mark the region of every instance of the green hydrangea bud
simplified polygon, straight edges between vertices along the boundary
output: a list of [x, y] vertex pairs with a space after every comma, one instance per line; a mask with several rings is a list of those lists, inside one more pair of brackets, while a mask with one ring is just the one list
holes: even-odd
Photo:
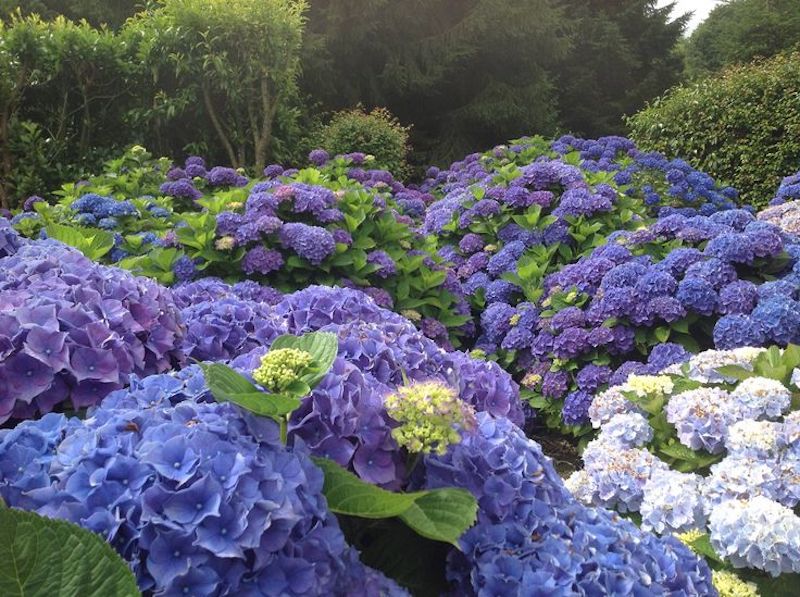
[[413, 453], [430, 453], [445, 454], [449, 445], [459, 443], [461, 439], [460, 431], [475, 428], [475, 415], [471, 406], [460, 400], [455, 391], [441, 382], [429, 381], [398, 388], [396, 392], [386, 397], [385, 404], [388, 414], [401, 425], [392, 431], [392, 435], [399, 444]]
[[521, 319], [521, 315], [517, 313], [511, 316], [509, 322], [512, 327], [517, 325]]
[[422, 315], [418, 311], [411, 309], [407, 310], [401, 311], [401, 316], [402, 315], [411, 321], [422, 321]]
[[732, 572], [723, 570], [714, 570], [712, 573], [712, 582], [721, 597], [760, 597], [755, 583], [746, 582]]
[[481, 349], [473, 349], [469, 354], [471, 358], [481, 360], [485, 360], [487, 355], [485, 351]]
[[522, 385], [527, 389], [531, 390], [535, 390], [542, 381], [542, 375], [535, 373], [527, 373], [522, 380]]
[[296, 382], [312, 363], [312, 355], [305, 351], [292, 348], [283, 348], [270, 351], [261, 358], [261, 364], [253, 373], [253, 379], [261, 386], [273, 393], [279, 393], [287, 389], [292, 383]]
[[702, 537], [704, 533], [696, 529], [692, 529], [682, 533], [676, 534], [675, 537], [689, 547], [692, 548], [693, 543]]

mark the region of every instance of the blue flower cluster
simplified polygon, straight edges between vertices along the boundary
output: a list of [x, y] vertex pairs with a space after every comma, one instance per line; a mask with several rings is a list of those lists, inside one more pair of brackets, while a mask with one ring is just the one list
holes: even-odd
[[533, 588], [546, 595], [626, 595], [633, 594], [666, 595], [670, 594], [713, 595], [710, 570], [704, 560], [698, 558], [673, 537], [658, 539], [606, 510], [588, 508], [578, 503], [566, 489], [541, 449], [505, 418], [495, 419], [484, 413], [478, 415], [477, 430], [443, 456], [425, 457], [426, 487], [462, 486], [475, 494], [480, 506], [477, 524], [461, 537], [459, 550], [453, 550], [448, 559], [447, 574], [457, 594], [498, 595], [524, 594]]
[[71, 204], [71, 209], [77, 213], [75, 220], [79, 225], [88, 226], [96, 226], [100, 228], [111, 230], [117, 228], [120, 219], [128, 217], [139, 217], [139, 213], [135, 206], [128, 200], [120, 201], [110, 197], [90, 193], [80, 197]]
[[[131, 374], [145, 375], [167, 371], [183, 361], [181, 346], [185, 331], [170, 292], [152, 281], [135, 277], [125, 271], [93, 263], [77, 251], [54, 241], [29, 241], [17, 247], [14, 253], [0, 259], [0, 387], [0, 421], [29, 418], [39, 413], [46, 413], [67, 400], [77, 409], [96, 404], [111, 391], [127, 385]], [[14, 237], [7, 231], [2, 238]]]
[[[733, 187], [720, 187], [711, 176], [695, 169], [682, 159], [669, 159], [657, 152], [641, 152], [632, 141], [624, 137], [612, 136], [595, 139], [580, 139], [567, 134], [554, 141], [551, 148], [559, 154], [565, 155], [575, 151], [579, 152], [582, 167], [590, 171], [614, 173], [614, 181], [621, 186], [626, 194], [639, 197], [654, 213], [662, 207], [677, 206], [695, 208], [696, 214], [709, 215], [717, 211], [735, 208], [738, 193]], [[525, 151], [523, 142], [518, 151]]]
[[175, 376], [165, 375], [133, 380], [130, 389], [113, 393], [84, 422], [52, 414], [36, 422], [26, 422], [11, 430], [0, 430], [0, 457], [3, 473], [0, 483], [0, 495], [8, 505], [75, 522], [103, 536], [131, 565], [141, 590], [157, 594], [226, 595], [258, 595], [405, 594], [397, 585], [359, 563], [357, 552], [348, 546], [321, 493], [324, 477], [298, 445], [290, 452], [281, 445], [276, 422], [244, 413], [232, 405], [201, 401], [206, 392], [202, 374], [193, 366]]

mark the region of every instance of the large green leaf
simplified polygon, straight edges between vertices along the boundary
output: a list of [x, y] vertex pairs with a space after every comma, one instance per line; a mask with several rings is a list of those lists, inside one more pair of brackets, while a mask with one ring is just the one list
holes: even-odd
[[394, 493], [365, 482], [329, 459], [314, 457], [314, 461], [325, 473], [324, 493], [330, 510], [335, 513], [371, 519], [399, 517], [411, 528], [419, 534], [427, 538], [457, 545], [458, 538], [476, 521], [477, 503], [473, 495], [466, 490], [455, 488], [446, 488], [408, 493]]
[[45, 518], [33, 513], [8, 508], [0, 507], [0, 594], [4, 597], [128, 597], [140, 595], [133, 574], [116, 552], [96, 534], [68, 522]]
[[46, 226], [46, 231], [49, 237], [56, 240], [73, 247], [80, 251], [90, 259], [97, 260], [110, 251], [114, 245], [114, 237], [112, 233], [99, 229], [70, 226], [55, 223], [51, 223]]
[[377, 519], [399, 516], [405, 512], [412, 506], [419, 495], [418, 493], [394, 493], [365, 482], [333, 461], [325, 458], [313, 457], [314, 462], [325, 473], [324, 493], [328, 502], [329, 509], [336, 513], [368, 518]]
[[243, 408], [256, 414], [275, 418], [284, 416], [292, 412], [300, 406], [300, 399], [294, 395], [276, 394], [271, 394], [263, 392], [243, 376], [227, 366], [217, 363], [207, 364], [201, 363], [200, 366], [204, 374], [206, 382], [212, 394], [217, 401], [227, 401], [235, 403]]
[[419, 534], [428, 538], [441, 541], [446, 541], [455, 545], [465, 530], [474, 524], [477, 514], [477, 503], [473, 495], [466, 490], [453, 488], [444, 488], [425, 493], [417, 498], [414, 503], [407, 511], [400, 515], [401, 519]]
[[312, 388], [329, 372], [338, 353], [338, 339], [335, 334], [328, 332], [313, 332], [301, 336], [285, 335], [276, 338], [271, 345], [271, 350], [291, 348], [308, 352], [312, 357], [312, 364], [311, 371], [301, 376], [300, 379]]

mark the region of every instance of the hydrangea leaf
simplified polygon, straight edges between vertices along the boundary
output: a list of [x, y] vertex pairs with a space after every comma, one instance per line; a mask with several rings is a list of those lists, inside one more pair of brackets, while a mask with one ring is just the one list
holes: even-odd
[[330, 509], [334, 513], [372, 519], [399, 517], [412, 529], [423, 537], [456, 545], [459, 537], [476, 522], [477, 502], [471, 492], [455, 488], [446, 488], [408, 493], [394, 493], [363, 481], [331, 460], [323, 458], [313, 458], [316, 465], [322, 469], [325, 475], [324, 493]]
[[445, 541], [457, 546], [457, 541], [464, 532], [475, 523], [478, 509], [477, 503], [473, 495], [466, 490], [454, 488], [445, 488], [427, 492], [419, 497], [409, 509], [400, 515], [401, 519], [419, 534], [425, 537], [440, 541]]
[[114, 247], [114, 237], [112, 233], [103, 230], [51, 223], [47, 225], [46, 230], [49, 237], [79, 250], [90, 259], [97, 261]]
[[412, 506], [419, 495], [418, 493], [394, 493], [363, 481], [333, 461], [328, 459], [314, 457], [313, 461], [325, 473], [325, 481], [323, 490], [328, 502], [329, 509], [336, 513], [368, 518], [377, 519], [399, 516], [408, 510]]
[[329, 372], [338, 353], [338, 339], [335, 334], [328, 332], [313, 332], [301, 336], [285, 335], [276, 338], [271, 346], [271, 350], [291, 348], [305, 351], [312, 355], [313, 362], [312, 371], [302, 376], [301, 380], [312, 388]]
[[122, 597], [140, 596], [134, 576], [125, 563], [110, 546], [97, 535], [76, 525], [64, 521], [45, 518], [33, 513], [15, 509], [0, 507], [0, 594], [9, 597], [32, 597], [44, 595], [54, 597], [79, 595], [83, 597], [104, 597], [110, 595]]
[[258, 415], [276, 418], [284, 416], [292, 412], [300, 406], [300, 399], [294, 395], [278, 394], [269, 394], [260, 390], [246, 378], [229, 367], [218, 363], [200, 365], [211, 393], [218, 402], [227, 401], [234, 403], [245, 409]]

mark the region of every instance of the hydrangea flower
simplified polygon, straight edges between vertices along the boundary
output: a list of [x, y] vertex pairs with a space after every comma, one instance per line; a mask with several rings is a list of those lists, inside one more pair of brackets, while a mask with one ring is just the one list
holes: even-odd
[[194, 302], [183, 309], [182, 314], [186, 327], [186, 334], [182, 347], [189, 357], [202, 361], [225, 361], [252, 350], [257, 347], [268, 345], [279, 335], [285, 331], [285, 324], [280, 317], [275, 314], [268, 304], [239, 298], [231, 291], [222, 298]]
[[300, 223], [287, 223], [282, 227], [280, 235], [281, 242], [284, 247], [292, 249], [298, 255], [314, 265], [318, 265], [334, 253], [336, 244], [332, 234], [323, 228]]
[[671, 470], [655, 470], [643, 488], [644, 496], [639, 510], [642, 517], [642, 528], [662, 534], [667, 531], [678, 532], [696, 528], [704, 528], [706, 523], [705, 505], [701, 490], [702, 478], [692, 473], [682, 473]]
[[478, 523], [460, 539], [460, 550], [452, 550], [448, 558], [447, 576], [456, 594], [521, 594], [533, 587], [548, 594], [616, 594], [683, 591], [689, 594], [712, 594], [710, 569], [674, 538], [660, 539], [640, 531], [632, 524], [604, 510], [583, 507], [569, 494], [540, 448], [506, 419], [494, 419], [484, 413], [478, 413], [476, 430], [444, 455], [425, 457], [426, 487], [464, 487], [474, 494], [479, 504]]
[[764, 418], [774, 419], [778, 417], [788, 409], [791, 403], [792, 393], [777, 380], [755, 376], [744, 380], [731, 392], [731, 396], [746, 417], [755, 419]]
[[713, 454], [721, 452], [724, 446], [724, 440], [729, 426], [746, 417], [735, 399], [724, 388], [702, 387], [694, 390], [689, 390], [672, 396], [665, 407], [666, 419], [676, 427], [678, 437], [681, 443], [695, 450], [703, 449]]
[[184, 362], [181, 345], [185, 332], [170, 292], [148, 279], [135, 277], [125, 271], [93, 263], [75, 250], [50, 240], [29, 242], [19, 246], [13, 254], [0, 258], [0, 384], [4, 389], [0, 398], [0, 421], [25, 418], [50, 411], [68, 399], [76, 409], [95, 404], [111, 391], [126, 386], [132, 374], [150, 374], [168, 370]]
[[[231, 595], [247, 594], [324, 595], [368, 591], [402, 593], [395, 585], [374, 571], [366, 571], [346, 542], [321, 493], [324, 477], [301, 449], [289, 451], [280, 444], [276, 422], [249, 415], [232, 405], [198, 401], [205, 392], [202, 376], [195, 366], [176, 376], [161, 375], [133, 381], [130, 390], [115, 392], [84, 421], [58, 416], [0, 431], [0, 456], [16, 460], [18, 472], [0, 479], [0, 494], [11, 507], [19, 507], [79, 524], [105, 538], [132, 567], [141, 590], [164, 594]], [[20, 488], [35, 489], [35, 497]]]
[[459, 399], [455, 391], [439, 382], [431, 381], [417, 383], [399, 388], [385, 397], [384, 402], [388, 415], [400, 424], [392, 430], [392, 435], [399, 445], [405, 447], [410, 453], [429, 453], [444, 454], [450, 445], [458, 443], [461, 439], [461, 432], [470, 430], [474, 425], [474, 412], [468, 404]]
[[302, 350], [291, 348], [272, 349], [261, 358], [259, 367], [252, 372], [253, 379], [260, 385], [272, 393], [279, 393], [284, 391], [300, 379], [301, 375], [308, 369], [312, 362], [311, 354]]
[[709, 526], [711, 543], [716, 552], [727, 559], [737, 568], [748, 567], [762, 570], [774, 576], [789, 572], [800, 573], [800, 518], [789, 509], [762, 495], [746, 500], [730, 500], [722, 503], [713, 509], [709, 517]]

